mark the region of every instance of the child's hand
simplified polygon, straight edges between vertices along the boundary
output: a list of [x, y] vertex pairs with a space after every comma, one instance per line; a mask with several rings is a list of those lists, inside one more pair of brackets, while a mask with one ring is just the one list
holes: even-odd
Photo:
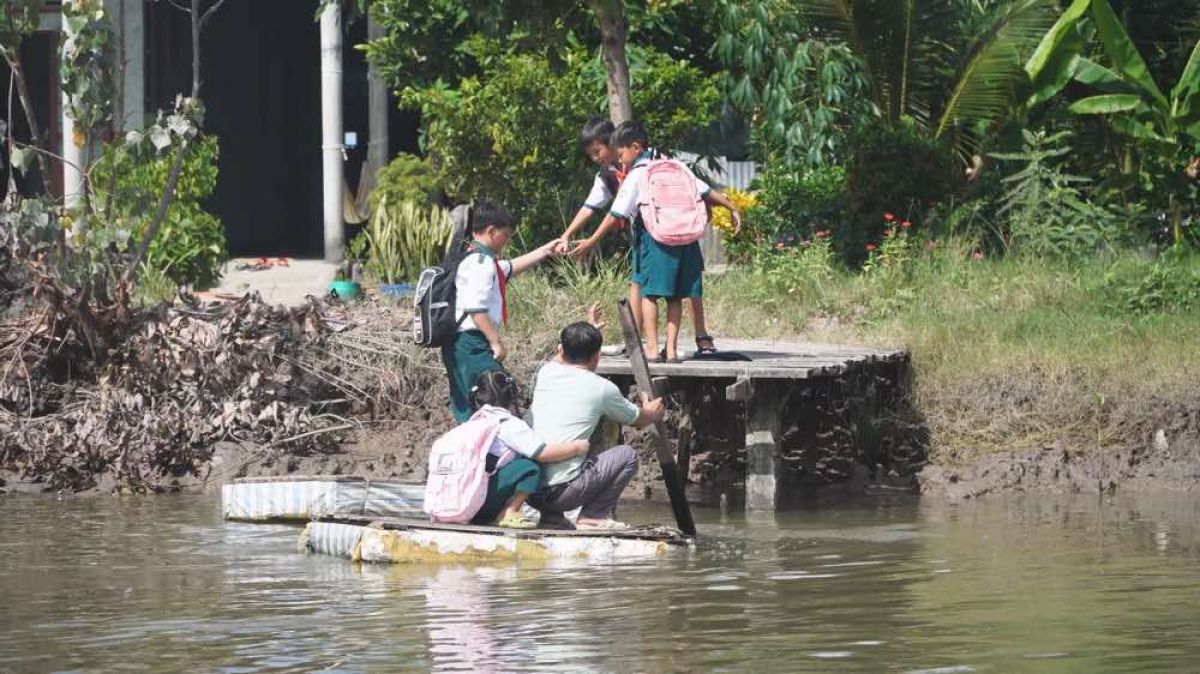
[[568, 254], [572, 259], [583, 259], [589, 251], [595, 244], [590, 240], [585, 240], [577, 244]]
[[498, 362], [503, 362], [507, 354], [505, 347], [501, 342], [497, 341], [491, 344], [494, 359]]
[[588, 322], [600, 331], [606, 326], [602, 316], [602, 310], [599, 303], [595, 303], [588, 309]]
[[556, 240], [556, 245], [554, 249], [555, 254], [560, 255], [566, 254], [570, 251], [571, 245], [570, 239], [566, 235]]
[[740, 233], [742, 225], [742, 220], [741, 215], [739, 211], [735, 209], [730, 211], [731, 215], [731, 220], [733, 224], [734, 234]]
[[559, 248], [561, 241], [560, 239], [552, 239], [538, 248], [538, 252], [545, 257], [551, 257], [559, 254]]

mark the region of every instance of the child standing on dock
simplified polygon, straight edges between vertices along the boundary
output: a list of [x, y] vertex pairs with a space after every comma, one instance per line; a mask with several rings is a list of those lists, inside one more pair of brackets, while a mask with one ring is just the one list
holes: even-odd
[[515, 234], [516, 220], [504, 207], [489, 201], [479, 201], [474, 206], [471, 221], [472, 240], [468, 246], [468, 253], [458, 266], [455, 278], [455, 306], [461, 317], [455, 339], [442, 347], [442, 358], [449, 378], [450, 404], [455, 420], [460, 423], [470, 418], [473, 411], [468, 395], [480, 373], [501, 369], [507, 351], [501, 339], [500, 328], [507, 323], [507, 284], [510, 279], [553, 256], [558, 242], [554, 239], [531, 252], [512, 260], [504, 260], [499, 257]]
[[[667, 304], [667, 344], [658, 359], [678, 363], [678, 335], [682, 314], [682, 299], [691, 299], [693, 320], [696, 335], [697, 355], [716, 353], [715, 344], [706, 329], [702, 300], [702, 276], [704, 265], [698, 241], [682, 245], [670, 245], [657, 240], [647, 232], [641, 210], [649, 198], [643, 174], [654, 159], [649, 150], [648, 133], [638, 121], [626, 121], [613, 131], [610, 143], [622, 164], [628, 169], [626, 177], [612, 202], [610, 213], [591, 236], [571, 251], [571, 256], [580, 257], [622, 221], [629, 221], [634, 228], [636, 242], [634, 283], [639, 286], [642, 298], [640, 303], [641, 327], [651, 352], [658, 350], [657, 336], [658, 300], [665, 299]], [[724, 195], [713, 189], [681, 165], [694, 182], [696, 191], [704, 202], [720, 205], [730, 210], [735, 228], [740, 228], [741, 220], [740, 211]]]

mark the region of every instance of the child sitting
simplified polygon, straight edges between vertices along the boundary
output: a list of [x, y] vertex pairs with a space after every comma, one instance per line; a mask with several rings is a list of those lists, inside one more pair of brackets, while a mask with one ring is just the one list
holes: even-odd
[[[472, 524], [488, 525], [494, 523], [500, 527], [526, 529], [536, 526], [535, 522], [522, 513], [522, 507], [529, 495], [539, 488], [543, 473], [540, 463], [554, 463], [587, 454], [589, 446], [587, 439], [548, 445], [540, 440], [528, 424], [517, 416], [519, 395], [515, 381], [505, 371], [493, 370], [480, 375], [471, 391], [471, 403], [480, 411], [476, 414], [495, 418], [499, 423], [498, 431], [486, 458], [485, 467], [489, 475], [486, 498], [481, 508], [471, 520]], [[505, 464], [501, 462], [513, 453], [518, 456]]]
[[[572, 256], [580, 257], [623, 219], [634, 223], [637, 242], [635, 282], [640, 282], [642, 328], [651, 350], [657, 350], [657, 299], [667, 299], [667, 341], [658, 361], [678, 362], [678, 335], [682, 314], [682, 300], [686, 297], [691, 299], [698, 354], [715, 353], [716, 349], [705, 328], [702, 301], [702, 283], [703, 261], [698, 241], [682, 246], [665, 245], [651, 237], [640, 224], [639, 205], [646, 195], [638, 195], [638, 180], [627, 179], [653, 158], [648, 151], [649, 139], [644, 127], [636, 121], [626, 121], [614, 130], [610, 143], [615, 149], [618, 158], [627, 169], [628, 178], [624, 180], [612, 204], [611, 211], [591, 237], [571, 251]], [[741, 218], [738, 209], [724, 196], [693, 175], [700, 195], [705, 202], [720, 205], [730, 210], [735, 228], [740, 228]]]

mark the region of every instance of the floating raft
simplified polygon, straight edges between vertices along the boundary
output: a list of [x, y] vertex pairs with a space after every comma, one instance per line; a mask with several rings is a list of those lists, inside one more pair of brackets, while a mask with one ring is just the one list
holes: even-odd
[[329, 515], [355, 515], [423, 517], [422, 506], [424, 485], [397, 481], [375, 480], [354, 476], [318, 476], [243, 478], [222, 486], [223, 513], [226, 519], [254, 521], [306, 521]]
[[676, 530], [665, 527], [619, 531], [516, 530], [485, 526], [437, 524], [415, 519], [350, 516], [331, 516], [309, 523], [301, 535], [300, 548], [305, 551], [336, 556], [359, 562], [394, 563], [524, 561], [549, 563], [577, 561], [602, 562], [629, 561], [653, 559], [688, 550], [692, 541]]

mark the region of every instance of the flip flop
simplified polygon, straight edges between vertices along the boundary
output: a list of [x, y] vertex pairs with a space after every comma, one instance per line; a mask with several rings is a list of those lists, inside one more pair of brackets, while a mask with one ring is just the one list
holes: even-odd
[[535, 521], [521, 513], [507, 515], [497, 522], [496, 526], [503, 528], [520, 529], [533, 529], [538, 525]]
[[[698, 355], [708, 355], [717, 353], [713, 336], [706, 334], [696, 336], [695, 340], [697, 348], [696, 353]], [[709, 346], [703, 346], [702, 342], [707, 342]]]

